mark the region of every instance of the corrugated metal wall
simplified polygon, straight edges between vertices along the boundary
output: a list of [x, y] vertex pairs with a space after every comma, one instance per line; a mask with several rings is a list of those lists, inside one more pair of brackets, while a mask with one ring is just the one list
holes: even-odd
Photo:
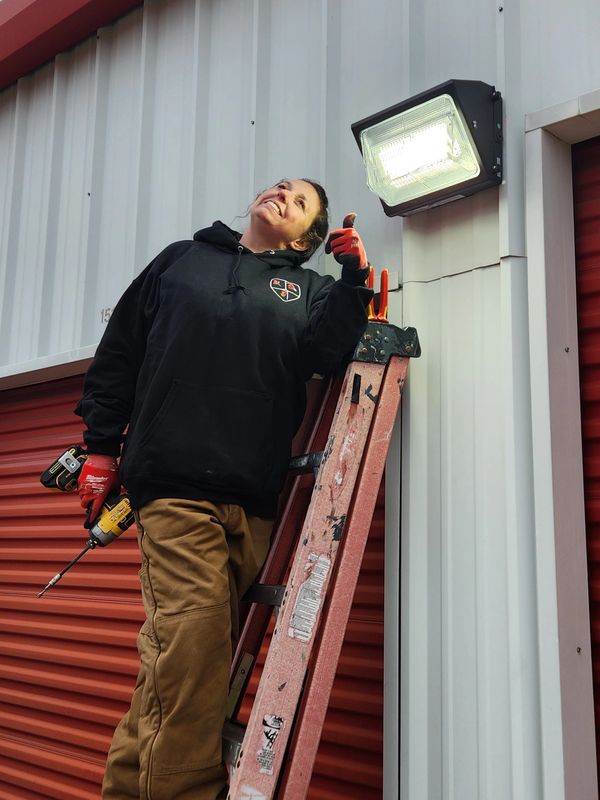
[[[522, 190], [522, 134], [524, 113], [583, 93], [600, 86], [600, 59], [593, 35], [600, 25], [600, 8], [594, 0], [581, 0], [576, 9], [553, 0], [540, 18], [537, 2], [528, 0], [517, 7], [486, 4], [373, 0], [368, 9], [358, 0], [153, 0], [146, 0], [145, 5], [0, 94], [0, 367], [20, 365], [46, 355], [72, 351], [98, 341], [107, 314], [132, 276], [165, 244], [218, 217], [237, 225], [255, 191], [284, 174], [320, 177], [331, 192], [333, 218], [340, 220], [351, 204], [356, 211], [374, 263], [401, 267], [401, 224], [383, 217], [377, 199], [365, 190], [362, 165], [349, 128], [350, 123], [450, 77], [472, 77], [498, 84], [506, 96], [508, 163], [513, 170], [505, 191], [511, 203], [501, 210], [503, 255], [523, 255]], [[457, 261], [469, 260], [469, 248], [457, 241]], [[560, 36], [561, 48], [545, 46]]]
[[[138, 667], [136, 636], [143, 617], [138, 578], [139, 559], [135, 535], [130, 529], [114, 546], [89, 553], [43, 598], [35, 597], [49, 579], [81, 549], [86, 541], [77, 496], [49, 492], [39, 484], [39, 474], [69, 445], [80, 441], [80, 420], [71, 412], [82, 390], [80, 377], [0, 393], [0, 537], [3, 555], [0, 581], [0, 796], [5, 800], [65, 800], [97, 800], [105, 758], [115, 724], [127, 708]], [[309, 795], [314, 800], [353, 796], [375, 800], [383, 795], [383, 561], [384, 498], [381, 492], [357, 588]]]
[[573, 147], [573, 175], [578, 318], [579, 352], [582, 416], [582, 434], [584, 461], [584, 481], [589, 580], [591, 635], [592, 640], [597, 752], [600, 765], [600, 460], [599, 456], [600, 428], [600, 396], [598, 390], [600, 371], [600, 188], [600, 138], [595, 138]]
[[489, 800], [540, 797], [536, 662], [525, 641], [531, 623], [533, 581], [530, 531], [515, 516], [513, 491], [529, 502], [527, 482], [516, 488], [509, 477], [514, 467], [513, 447], [527, 449], [526, 429], [515, 437], [510, 411], [514, 389], [511, 370], [523, 355], [522, 340], [512, 343], [506, 301], [511, 279], [511, 265], [497, 265], [449, 278], [404, 284], [405, 317], [418, 320], [423, 356], [411, 365], [410, 385], [403, 407], [403, 441], [401, 617], [402, 674], [401, 679], [401, 797], [432, 800], [449, 797]]
[[[391, 74], [401, 74], [402, 52], [388, 49], [376, 63], [354, 57], [355, 22], [348, 5], [317, 0], [272, 3], [261, 0], [149, 0], [139, 9], [0, 94], [0, 366], [14, 371], [34, 359], [97, 343], [110, 310], [132, 277], [167, 243], [184, 238], [219, 216], [226, 223], [243, 227], [245, 211], [256, 191], [283, 176], [313, 176], [329, 187], [333, 219], [340, 221], [351, 203], [370, 242], [375, 264], [396, 254], [390, 266], [397, 268], [400, 227], [387, 224], [376, 198], [365, 192], [360, 155], [348, 129], [352, 121], [398, 99], [398, 86], [379, 80], [381, 65]], [[401, 28], [402, 8], [381, 2], [378, 12], [362, 20], [363, 34], [375, 42], [388, 30]]]

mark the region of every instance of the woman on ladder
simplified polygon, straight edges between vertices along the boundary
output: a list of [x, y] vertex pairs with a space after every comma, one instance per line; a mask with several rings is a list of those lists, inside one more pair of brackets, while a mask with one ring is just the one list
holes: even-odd
[[195, 234], [193, 240], [172, 243], [136, 278], [117, 304], [86, 376], [83, 396], [76, 409], [87, 427], [83, 437], [89, 454], [80, 475], [79, 494], [93, 521], [108, 493], [124, 483], [135, 509], [142, 562], [141, 583], [146, 619], [138, 638], [141, 665], [130, 708], [115, 731], [107, 762], [102, 797], [106, 800], [214, 800], [225, 792], [227, 774], [221, 757], [221, 738], [232, 653], [238, 634], [238, 601], [257, 576], [267, 554], [278, 498], [287, 471], [292, 440], [305, 411], [305, 382], [315, 373], [332, 373], [353, 349], [365, 327], [371, 291], [364, 286], [369, 269], [364, 248], [349, 216], [344, 227], [332, 232], [326, 245], [343, 267], [340, 281], [302, 266], [328, 236], [328, 201], [322, 186], [309, 179], [284, 180], [260, 193], [250, 207], [250, 223], [242, 235], [219, 222]]

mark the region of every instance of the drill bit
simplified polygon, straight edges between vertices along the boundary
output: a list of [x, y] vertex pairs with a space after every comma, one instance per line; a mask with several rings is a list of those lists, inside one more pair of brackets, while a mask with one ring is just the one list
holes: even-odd
[[79, 561], [86, 552], [95, 546], [90, 539], [81, 552], [58, 573], [52, 578], [41, 592], [37, 594], [38, 598], [43, 596], [49, 589], [53, 587], [72, 566]]

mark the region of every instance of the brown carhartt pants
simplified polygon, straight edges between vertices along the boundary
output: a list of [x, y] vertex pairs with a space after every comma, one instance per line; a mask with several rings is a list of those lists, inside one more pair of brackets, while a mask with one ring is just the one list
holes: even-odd
[[143, 506], [138, 513], [138, 531], [142, 562], [140, 574], [146, 620], [137, 639], [141, 665], [130, 708], [115, 731], [108, 757], [102, 792], [102, 800], [214, 800], [226, 784], [226, 771], [221, 758], [221, 738], [232, 654], [238, 635], [239, 601], [260, 570], [268, 551], [273, 520], [247, 516], [241, 506], [180, 499], [160, 499]]

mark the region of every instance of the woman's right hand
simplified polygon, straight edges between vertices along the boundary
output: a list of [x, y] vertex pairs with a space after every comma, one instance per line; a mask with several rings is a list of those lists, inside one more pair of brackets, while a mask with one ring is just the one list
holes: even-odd
[[344, 267], [349, 267], [353, 269], [363, 269], [368, 267], [368, 261], [365, 249], [360, 236], [353, 226], [356, 214], [353, 211], [344, 217], [342, 228], [332, 230], [328, 238], [325, 248], [325, 253], [333, 253], [335, 259]]
[[111, 491], [119, 491], [120, 485], [117, 462], [115, 457], [97, 454], [89, 454], [82, 467], [78, 481], [78, 492], [82, 507], [88, 509], [88, 516], [87, 523], [91, 524], [99, 514], [103, 504]]

